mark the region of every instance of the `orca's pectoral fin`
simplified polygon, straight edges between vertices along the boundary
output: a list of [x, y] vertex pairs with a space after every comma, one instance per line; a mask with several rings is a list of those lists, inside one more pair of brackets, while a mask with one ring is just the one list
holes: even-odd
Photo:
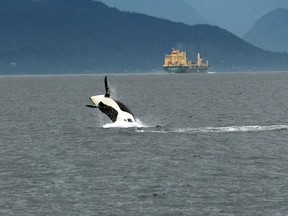
[[85, 105], [86, 107], [91, 108], [98, 108], [94, 105]]
[[106, 75], [104, 80], [105, 86], [105, 97], [110, 97], [110, 92], [109, 83]]

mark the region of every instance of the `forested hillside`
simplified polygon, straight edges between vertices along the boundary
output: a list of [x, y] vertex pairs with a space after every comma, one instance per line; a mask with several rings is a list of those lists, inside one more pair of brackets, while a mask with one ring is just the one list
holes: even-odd
[[288, 53], [288, 9], [277, 9], [270, 12], [264, 16], [259, 19], [255, 24], [253, 28], [244, 36], [244, 39], [264, 49], [273, 51], [286, 52]]
[[288, 55], [266, 52], [247, 43], [230, 33], [215, 26], [203, 25], [190, 26], [135, 13], [121, 12], [102, 3], [90, 0], [42, 0], [38, 1], [30, 0], [0, 0], [0, 27], [1, 31], [0, 44], [0, 73], [16, 74], [71, 73], [136, 72], [158, 71], [162, 69], [164, 55], [171, 52], [171, 48], [187, 49], [188, 59], [196, 59], [196, 53], [200, 51], [203, 58], [208, 59], [211, 66], [210, 70], [217, 71], [280, 70], [288, 69]]

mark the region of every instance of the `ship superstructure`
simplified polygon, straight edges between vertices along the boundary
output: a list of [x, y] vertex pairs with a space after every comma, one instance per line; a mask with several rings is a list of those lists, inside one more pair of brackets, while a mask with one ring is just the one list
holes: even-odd
[[196, 63], [192, 63], [192, 61], [187, 61], [186, 52], [187, 51], [182, 51], [174, 49], [173, 49], [171, 54], [165, 56], [164, 62], [163, 69], [168, 72], [181, 73], [206, 72], [205, 71], [209, 68], [208, 59], [205, 64], [200, 56], [200, 53], [197, 54], [197, 61]]

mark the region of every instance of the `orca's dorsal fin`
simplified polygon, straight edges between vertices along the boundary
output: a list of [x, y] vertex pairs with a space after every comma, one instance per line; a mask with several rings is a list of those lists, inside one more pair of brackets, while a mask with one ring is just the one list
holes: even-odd
[[110, 97], [110, 89], [108, 83], [109, 85], [108, 80], [106, 75], [104, 80], [105, 86], [105, 97]]

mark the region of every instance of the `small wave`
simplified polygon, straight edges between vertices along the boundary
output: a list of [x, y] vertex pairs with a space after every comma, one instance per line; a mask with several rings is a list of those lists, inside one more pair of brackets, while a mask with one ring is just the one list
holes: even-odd
[[151, 130], [152, 129], [145, 130], [147, 129], [142, 129], [136, 130], [136, 132], [143, 133], [159, 133], [163, 134], [170, 133], [215, 133], [234, 132], [250, 132], [265, 131], [282, 130], [286, 130], [288, 129], [288, 125], [277, 125], [263, 126], [256, 125], [252, 126], [239, 126], [219, 127], [209, 127], [189, 128], [184, 128], [166, 129], [162, 129], [160, 128], [159, 130], [155, 129]]
[[136, 119], [136, 122], [132, 123], [124, 121], [120, 121], [112, 123], [108, 123], [103, 125], [103, 128], [131, 128], [144, 128], [149, 126], [146, 125], [138, 119]]

